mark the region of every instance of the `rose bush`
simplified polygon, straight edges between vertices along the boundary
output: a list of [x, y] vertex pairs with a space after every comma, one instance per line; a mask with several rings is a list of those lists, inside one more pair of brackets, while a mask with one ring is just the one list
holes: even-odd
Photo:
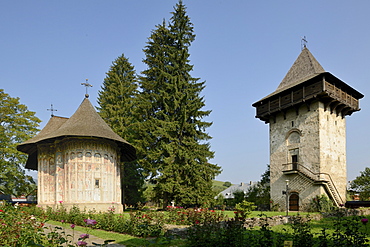
[[0, 226], [1, 246], [26, 246], [32, 243], [42, 243], [45, 238], [42, 234], [45, 221], [46, 221], [45, 215], [41, 214], [37, 216], [32, 214], [26, 210], [24, 208], [3, 203], [0, 206]]

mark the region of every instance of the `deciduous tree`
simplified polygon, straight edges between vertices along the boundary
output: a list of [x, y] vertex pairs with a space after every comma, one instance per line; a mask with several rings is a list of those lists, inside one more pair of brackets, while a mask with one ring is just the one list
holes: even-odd
[[34, 112], [28, 110], [27, 106], [20, 103], [19, 98], [14, 98], [9, 95], [2, 89], [0, 89], [0, 192], [4, 194], [14, 195], [16, 196], [32, 194], [36, 189], [36, 185], [32, 177], [25, 174], [24, 166], [27, 159], [26, 155], [16, 149], [17, 145], [33, 137], [37, 132], [38, 125], [41, 121], [36, 117]]
[[270, 201], [270, 167], [268, 164], [267, 170], [262, 174], [261, 179], [260, 181], [253, 185], [249, 188], [247, 193], [246, 194], [246, 200], [250, 202], [254, 202], [257, 207], [262, 210], [263, 209], [264, 210], [269, 209]]
[[359, 193], [360, 193], [360, 199], [363, 200], [369, 200], [370, 196], [370, 168], [366, 166], [365, 170], [360, 172], [360, 176], [358, 176], [351, 182], [350, 187], [353, 190]]

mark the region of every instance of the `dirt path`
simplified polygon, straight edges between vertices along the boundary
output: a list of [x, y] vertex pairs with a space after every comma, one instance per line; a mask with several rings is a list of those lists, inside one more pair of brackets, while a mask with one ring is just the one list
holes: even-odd
[[[87, 232], [82, 232], [74, 230], [69, 227], [67, 228], [46, 223], [44, 226], [48, 228], [44, 230], [45, 234], [49, 234], [48, 233], [57, 231], [60, 234], [65, 238], [72, 241], [72, 244], [76, 244], [79, 240], [77, 239], [81, 236], [80, 235], [85, 233]], [[89, 238], [84, 241], [89, 245], [86, 246], [96, 246], [92, 244], [93, 242], [97, 244], [104, 244], [104, 239], [102, 239], [92, 235], [89, 235]], [[106, 246], [113, 247], [124, 247], [125, 245], [118, 244], [114, 243], [111, 243]], [[59, 227], [63, 229], [57, 229], [54, 227]]]

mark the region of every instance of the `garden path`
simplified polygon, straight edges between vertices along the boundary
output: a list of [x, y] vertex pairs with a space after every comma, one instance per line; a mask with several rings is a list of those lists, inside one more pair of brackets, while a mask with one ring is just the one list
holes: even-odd
[[[79, 241], [78, 239], [80, 235], [85, 233], [87, 232], [82, 232], [74, 230], [68, 227], [68, 228], [63, 227], [49, 224], [47, 223], [45, 223], [45, 227], [44, 233], [47, 234], [51, 232], [55, 232], [56, 231], [64, 236], [69, 236], [67, 235], [74, 236], [73, 243], [74, 244], [78, 242]], [[89, 244], [86, 246], [95, 246], [91, 243], [93, 242], [99, 244], [104, 244], [104, 239], [99, 238], [90, 234], [88, 239], [84, 240]], [[123, 245], [115, 243], [111, 243], [106, 246], [113, 247], [123, 247], [126, 245]], [[57, 229], [54, 227], [59, 227], [63, 229]], [[68, 240], [71, 240], [72, 237], [69, 237]]]

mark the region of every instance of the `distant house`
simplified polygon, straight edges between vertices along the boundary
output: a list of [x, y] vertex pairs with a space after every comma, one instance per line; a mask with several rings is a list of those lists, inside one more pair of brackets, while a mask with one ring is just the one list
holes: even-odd
[[246, 194], [251, 186], [253, 186], [255, 183], [251, 181], [250, 183], [243, 183], [243, 182], [239, 184], [235, 184], [229, 187], [223, 191], [219, 193], [219, 195], [222, 194], [225, 199], [232, 199], [234, 198], [234, 194], [233, 193], [237, 191], [242, 191]]

